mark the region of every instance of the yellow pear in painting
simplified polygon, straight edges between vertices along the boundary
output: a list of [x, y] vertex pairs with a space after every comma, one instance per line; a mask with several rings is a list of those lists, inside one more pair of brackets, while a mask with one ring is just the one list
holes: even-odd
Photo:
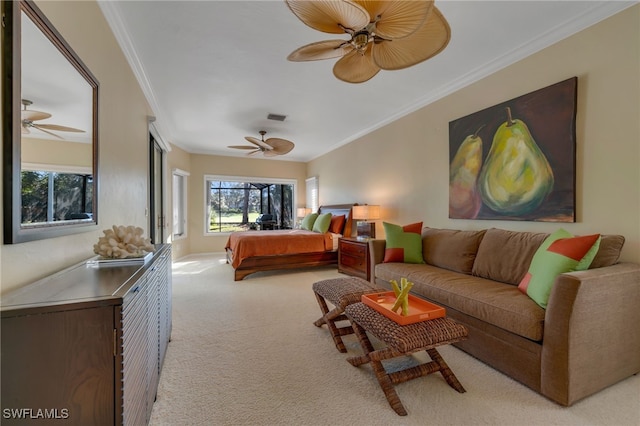
[[534, 140], [527, 126], [523, 121], [512, 118], [510, 108], [506, 107], [507, 121], [498, 128], [494, 136], [492, 145], [482, 168], [478, 182], [480, 194], [484, 203], [495, 212], [507, 215], [521, 215], [529, 213], [538, 208], [552, 190], [554, 185], [554, 175], [547, 159]]
[[475, 134], [467, 136], [458, 149], [450, 165], [449, 202], [449, 218], [471, 219], [475, 218], [479, 211], [481, 206], [481, 199], [477, 189], [477, 181], [482, 163], [482, 139], [477, 135], [483, 126], [481, 126]]

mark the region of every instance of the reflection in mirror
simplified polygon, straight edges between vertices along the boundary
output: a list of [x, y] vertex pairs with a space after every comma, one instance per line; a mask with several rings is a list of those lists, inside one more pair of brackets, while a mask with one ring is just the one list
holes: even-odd
[[[12, 155], [9, 170], [4, 170], [4, 177], [10, 179], [11, 185], [4, 184], [12, 194], [10, 205], [5, 192], [5, 244], [51, 237], [89, 230], [97, 224], [97, 156], [97, 81], [31, 0], [17, 2], [3, 2], [3, 19], [12, 18], [9, 27], [3, 35], [3, 119], [12, 122], [10, 138], [4, 138], [13, 142], [11, 150], [4, 149]], [[9, 84], [6, 76], [9, 70], [20, 78]], [[5, 62], [10, 57], [13, 62], [10, 70]], [[7, 85], [13, 93], [10, 97], [6, 94]], [[12, 50], [13, 54], [9, 56], [7, 50]]]

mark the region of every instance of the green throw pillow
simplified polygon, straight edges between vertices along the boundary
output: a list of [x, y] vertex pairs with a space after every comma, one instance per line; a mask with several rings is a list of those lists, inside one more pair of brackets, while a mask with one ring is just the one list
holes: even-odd
[[393, 262], [412, 263], [424, 263], [422, 252], [422, 241], [421, 234], [422, 222], [407, 225], [403, 227], [401, 226], [383, 222], [386, 238], [385, 255], [383, 261], [385, 263]]
[[331, 223], [332, 213], [325, 213], [323, 214], [319, 214], [316, 219], [313, 225], [312, 230], [313, 232], [326, 233], [328, 230]]
[[308, 213], [303, 219], [301, 223], [301, 229], [304, 229], [312, 232], [313, 226], [319, 214], [315, 213]]
[[600, 234], [576, 237], [564, 229], [560, 229], [547, 237], [533, 256], [528, 272], [517, 287], [534, 300], [537, 304], [546, 309], [551, 290], [557, 276], [563, 273], [588, 269], [599, 248], [600, 240]]

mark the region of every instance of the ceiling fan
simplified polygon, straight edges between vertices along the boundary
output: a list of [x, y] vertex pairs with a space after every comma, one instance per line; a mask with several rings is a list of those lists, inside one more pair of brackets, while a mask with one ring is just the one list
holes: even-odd
[[37, 124], [36, 121], [47, 119], [53, 116], [49, 113], [26, 109], [28, 106], [32, 105], [32, 101], [23, 98], [21, 102], [24, 107], [21, 113], [21, 134], [29, 134], [31, 133], [30, 129], [36, 129], [59, 139], [64, 139], [64, 138], [50, 131], [75, 132], [81, 133], [85, 132], [84, 130], [53, 124]]
[[289, 8], [303, 23], [316, 30], [328, 33], [339, 34], [345, 33], [351, 36], [349, 40], [340, 39], [315, 42], [301, 47], [290, 54], [287, 59], [291, 61], [306, 61], [339, 58], [332, 70], [336, 78], [349, 83], [361, 83], [369, 80], [381, 70], [396, 70], [413, 66], [438, 54], [448, 45], [451, 35], [449, 24], [441, 13], [435, 6], [433, 0], [390, 0], [386, 1], [366, 0], [285, 0]]
[[265, 141], [264, 136], [267, 132], [263, 130], [258, 132], [261, 136], [261, 140], [250, 136], [246, 136], [245, 139], [255, 145], [232, 145], [228, 147], [230, 148], [248, 150], [252, 150], [246, 154], [248, 155], [252, 155], [261, 151], [265, 157], [272, 157], [286, 154], [292, 150], [294, 146], [294, 143], [284, 139], [278, 138], [270, 138]]

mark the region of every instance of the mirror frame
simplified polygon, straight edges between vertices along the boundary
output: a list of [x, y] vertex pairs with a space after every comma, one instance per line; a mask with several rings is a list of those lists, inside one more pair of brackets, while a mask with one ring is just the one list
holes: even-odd
[[[2, 111], [3, 133], [3, 216], [4, 244], [11, 244], [50, 238], [96, 230], [98, 223], [98, 97], [98, 81], [36, 5], [30, 0], [2, 1]], [[92, 219], [76, 220], [44, 223], [40, 226], [24, 228], [21, 223], [21, 122], [20, 118], [21, 104], [21, 15], [23, 11], [87, 82], [91, 88], [93, 96], [92, 108], [93, 182], [93, 194]]]

